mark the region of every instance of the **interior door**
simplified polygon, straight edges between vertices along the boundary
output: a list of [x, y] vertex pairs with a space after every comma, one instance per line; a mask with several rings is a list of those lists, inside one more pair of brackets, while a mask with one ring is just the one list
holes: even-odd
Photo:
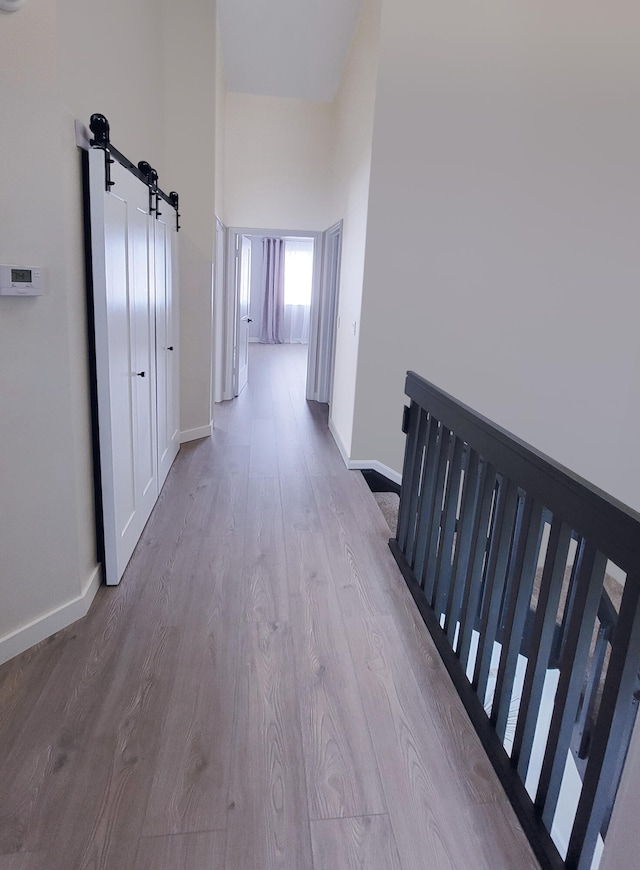
[[154, 223], [154, 244], [151, 250], [154, 264], [156, 305], [155, 318], [157, 365], [157, 375], [156, 390], [157, 394], [158, 464], [158, 489], [162, 486], [179, 449], [178, 392], [177, 304], [174, 298], [175, 230], [162, 219], [156, 219]]
[[91, 150], [89, 157], [95, 336], [102, 507], [103, 512], [105, 579], [111, 585], [119, 582], [157, 498], [155, 330], [154, 294], [150, 274], [149, 247], [153, 221], [149, 214], [149, 188], [115, 162], [111, 167], [112, 188], [105, 193], [104, 153]]
[[239, 242], [239, 248], [236, 259], [237, 267], [236, 277], [237, 283], [238, 308], [237, 313], [236, 367], [237, 374], [235, 395], [239, 395], [247, 384], [248, 376], [248, 364], [249, 326], [251, 322], [250, 313], [251, 252], [251, 241], [249, 236], [241, 235]]

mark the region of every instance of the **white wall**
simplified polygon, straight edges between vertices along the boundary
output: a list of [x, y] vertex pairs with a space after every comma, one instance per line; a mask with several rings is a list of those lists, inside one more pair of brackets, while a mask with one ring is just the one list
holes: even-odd
[[43, 297], [28, 299], [0, 298], [0, 443], [3, 453], [0, 472], [0, 662], [64, 624], [66, 614], [82, 615], [84, 590], [97, 578], [92, 523], [92, 489], [87, 405], [81, 400], [87, 389], [84, 289], [69, 261], [70, 230], [75, 226], [66, 215], [78, 205], [63, 184], [77, 168], [73, 131], [66, 128], [57, 95], [56, 5], [40, 0], [34, 0], [18, 13], [0, 17], [0, 124], [0, 262], [43, 265], [46, 287]]
[[212, 414], [213, 292], [213, 269], [215, 230], [216, 71], [217, 65], [216, 5], [208, 0], [191, 0], [182, 3], [165, 2], [165, 65], [163, 81], [165, 104], [165, 135], [167, 150], [167, 183], [180, 194], [181, 229], [179, 234], [180, 262], [180, 352], [181, 426], [183, 440], [210, 434]]
[[226, 98], [225, 76], [224, 72], [220, 24], [216, 19], [216, 61], [215, 84], [215, 214], [225, 223], [224, 185], [225, 163]]
[[[82, 615], [91, 602], [99, 576], [95, 548], [80, 160], [75, 144], [73, 121], [76, 117], [88, 122], [91, 112], [103, 112], [110, 119], [114, 143], [134, 160], [147, 159], [159, 170], [162, 187], [181, 191], [185, 248], [196, 247], [198, 270], [209, 273], [205, 279], [190, 278], [186, 320], [210, 321], [210, 232], [206, 225], [214, 183], [200, 185], [194, 166], [203, 158], [213, 172], [209, 143], [189, 141], [188, 109], [198, 109], [201, 128], [209, 132], [214, 108], [205, 101], [189, 108], [183, 92], [191, 74], [209, 74], [209, 57], [213, 57], [210, 87], [200, 84], [190, 91], [197, 100], [215, 88], [215, 4], [194, 0], [181, 4], [184, 30], [171, 29], [174, 68], [165, 65], [164, 20], [156, 0], [99, 2], [95, 0], [30, 0], [18, 13], [0, 15], [0, 262], [42, 265], [46, 270], [46, 293], [38, 299], [0, 299], [0, 442], [6, 460], [0, 464], [0, 660], [4, 660]], [[194, 391], [186, 419], [209, 420], [209, 399]], [[210, 339], [204, 352], [186, 360], [186, 369], [210, 365]], [[202, 63], [191, 62], [191, 44], [210, 56]], [[173, 89], [164, 87], [167, 76], [177, 76], [180, 65], [185, 68]], [[177, 171], [191, 159], [190, 172]], [[126, 20], [127, 27], [112, 26]]]
[[136, 161], [147, 160], [159, 171], [161, 187], [166, 177], [166, 168], [163, 129], [164, 119], [163, 80], [162, 19], [161, 10], [155, 0], [140, 0], [133, 4], [128, 0], [112, 0], [108, 3], [100, 3], [95, 0], [57, 0], [58, 20], [55, 62], [59, 68], [60, 97], [68, 112], [88, 124], [91, 113], [102, 113], [110, 120], [113, 142], [122, 152]]
[[220, 233], [216, 233], [216, 241], [214, 247], [214, 280], [213, 325], [212, 393], [211, 400], [212, 416], [215, 418], [214, 403], [221, 400], [224, 394], [224, 374], [226, 353], [227, 331], [225, 277], [226, 266], [224, 252], [227, 245], [224, 230], [225, 220], [224, 189], [225, 154], [226, 104], [226, 90], [222, 51], [220, 24], [217, 20], [216, 33], [215, 151], [215, 214], [222, 226]]
[[225, 172], [225, 223], [230, 226], [282, 229], [324, 230], [330, 222], [332, 124], [331, 126], [331, 104], [233, 93], [228, 93], [226, 105]]
[[634, 506], [640, 508], [640, 471], [634, 458], [618, 448], [637, 434], [640, 397], [637, 334], [640, 297], [637, 291], [638, 253], [640, 116], [637, 111], [640, 11], [634, 6], [571, 1], [560, 6], [490, 0], [480, 6], [464, 0], [386, 0], [383, 14], [352, 457], [377, 459], [400, 471], [404, 444], [400, 429], [405, 371], [412, 368], [562, 462]]
[[333, 172], [334, 208], [332, 220], [343, 219], [342, 251], [338, 308], [339, 328], [336, 335], [335, 372], [332, 402], [330, 410], [332, 428], [347, 454], [351, 452], [360, 316], [362, 297], [370, 171], [379, 41], [381, 0], [365, 0], [359, 24], [333, 107], [334, 121], [334, 155]]

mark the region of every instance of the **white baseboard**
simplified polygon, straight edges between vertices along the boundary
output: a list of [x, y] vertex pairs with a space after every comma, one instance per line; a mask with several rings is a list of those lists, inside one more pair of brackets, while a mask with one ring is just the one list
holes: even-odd
[[102, 581], [102, 567], [99, 563], [93, 570], [83, 585], [81, 595], [45, 613], [23, 626], [0, 638], [0, 665], [71, 624], [86, 615]]
[[344, 462], [347, 468], [351, 470], [373, 469], [395, 483], [401, 485], [402, 479], [402, 475], [381, 462], [377, 460], [358, 460], [350, 459], [337, 430], [331, 418], [329, 420], [329, 429], [332, 435]]
[[348, 453], [335, 426], [331, 417], [329, 417], [328, 426], [344, 462], [346, 467], [349, 468], [349, 458]]
[[355, 470], [370, 469], [376, 471], [398, 485], [402, 484], [402, 475], [384, 464], [376, 460], [349, 460], [348, 465], [348, 469]]
[[180, 434], [180, 443], [183, 444], [195, 440], [212, 436], [211, 435], [213, 430], [213, 421], [209, 421], [211, 422], [207, 425], [189, 430], [182, 431]]

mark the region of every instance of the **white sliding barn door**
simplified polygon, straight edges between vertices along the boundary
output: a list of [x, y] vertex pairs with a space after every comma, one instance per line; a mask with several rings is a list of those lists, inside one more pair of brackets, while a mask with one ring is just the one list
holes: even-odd
[[179, 369], [177, 304], [173, 297], [173, 290], [177, 285], [175, 278], [177, 271], [177, 232], [163, 220], [154, 220], [155, 242], [152, 250], [154, 260], [156, 307], [155, 318], [157, 366], [157, 418], [158, 484], [161, 488], [180, 447], [178, 392]]
[[178, 395], [175, 314], [177, 307], [173, 294], [175, 270], [175, 231], [149, 214], [149, 187], [116, 162], [111, 165], [111, 179], [114, 183], [108, 194], [105, 190], [104, 152], [89, 150], [89, 177], [94, 318], [102, 520], [104, 536], [104, 571], [107, 584], [118, 584], [154, 505], [160, 489], [178, 449]]

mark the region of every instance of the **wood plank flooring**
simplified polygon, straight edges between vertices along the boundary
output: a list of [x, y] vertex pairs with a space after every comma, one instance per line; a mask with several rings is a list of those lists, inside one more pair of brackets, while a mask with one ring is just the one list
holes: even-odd
[[536, 870], [538, 866], [430, 640], [387, 547], [389, 530], [360, 473], [346, 470], [327, 428], [326, 407], [304, 401], [305, 348], [251, 346], [249, 385], [238, 399], [217, 407], [214, 436], [183, 446], [119, 588], [101, 588], [88, 616], [0, 668], [0, 870], [431, 870]]

